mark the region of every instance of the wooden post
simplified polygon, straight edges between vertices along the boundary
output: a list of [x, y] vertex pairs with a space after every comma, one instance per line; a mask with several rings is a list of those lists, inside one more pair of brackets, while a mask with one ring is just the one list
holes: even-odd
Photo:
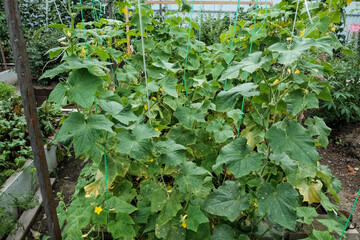
[[[130, 41], [130, 36], [127, 35], [127, 53], [130, 54], [131, 54]], [[125, 10], [126, 14], [125, 15], [126, 19], [126, 23], [130, 22], [129, 21], [129, 14], [128, 10], [129, 12], [128, 6], [125, 7], [126, 11]], [[129, 31], [129, 27], [130, 26], [126, 25], [126, 33], [130, 32]]]
[[109, 17], [110, 19], [114, 19], [113, 8], [113, 0], [108, 0], [108, 5]]
[[2, 57], [4, 65], [5, 70], [7, 70], [6, 57], [5, 59], [4, 51], [2, 45], [1, 38], [0, 41], [0, 50]]
[[36, 106], [33, 86], [32, 85], [30, 69], [28, 63], [28, 58], [26, 50], [26, 45], [23, 32], [21, 25], [20, 13], [18, 4], [18, 0], [4, 0], [4, 5], [8, 26], [10, 36], [10, 40], [12, 48], [21, 95], [29, 133], [31, 146], [33, 151], [34, 161], [39, 181], [45, 211], [47, 219], [49, 233], [52, 240], [61, 240], [61, 232], [59, 226], [56, 209], [53, 197], [46, 158], [41, 134]]
[[[160, 2], [159, 7], [159, 13], [161, 17], [162, 15], [162, 5]], [[161, 0], [159, 1], [161, 2]]]

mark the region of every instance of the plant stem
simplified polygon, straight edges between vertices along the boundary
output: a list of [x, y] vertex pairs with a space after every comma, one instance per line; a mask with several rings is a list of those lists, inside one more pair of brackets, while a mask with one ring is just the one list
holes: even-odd
[[267, 213], [261, 217], [256, 223], [255, 226], [256, 226], [269, 214]]
[[267, 230], [261, 235], [256, 239], [259, 240], [271, 229], [269, 228], [267, 228]]

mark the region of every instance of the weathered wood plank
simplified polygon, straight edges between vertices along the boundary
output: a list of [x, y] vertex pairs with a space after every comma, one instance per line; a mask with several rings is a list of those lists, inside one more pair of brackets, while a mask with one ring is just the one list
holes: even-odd
[[26, 45], [23, 32], [21, 25], [20, 13], [18, 4], [18, 0], [4, 0], [4, 6], [7, 19], [10, 38], [18, 79], [26, 119], [34, 158], [35, 168], [36, 166], [45, 211], [47, 218], [48, 228], [51, 239], [56, 240], [61, 239], [61, 235], [54, 201], [52, 191], [42, 138], [37, 111], [35, 99], [31, 78], [31, 74], [28, 62], [28, 58], [26, 50]]
[[[189, 1], [188, 4], [192, 4], [194, 3], [195, 5], [200, 4], [206, 5], [213, 4], [217, 4], [222, 5], [220, 4], [227, 5], [237, 5], [237, 1]], [[166, 1], [148, 0], [150, 1], [146, 1], [146, 3], [151, 4], [179, 4], [175, 1]], [[257, 2], [255, 1], [241, 1], [240, 4], [243, 5], [256, 5]], [[267, 2], [267, 3], [269, 6], [273, 6], [273, 2]], [[265, 5], [266, 3], [264, 2], [260, 2], [259, 4], [261, 5]]]

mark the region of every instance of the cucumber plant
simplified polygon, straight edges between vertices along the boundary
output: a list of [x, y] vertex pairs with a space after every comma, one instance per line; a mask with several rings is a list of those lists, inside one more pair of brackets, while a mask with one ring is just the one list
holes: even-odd
[[[74, 104], [77, 109], [64, 120], [55, 139], [74, 148], [75, 157], [92, 160], [81, 173], [72, 202], [69, 206], [61, 204], [58, 208], [61, 225], [66, 223], [63, 234], [64, 239], [72, 239], [104, 237], [104, 232], [108, 232], [115, 239], [260, 239], [263, 235], [280, 240], [286, 229], [294, 231], [312, 224], [320, 207], [328, 211], [329, 220], [318, 220], [327, 227], [327, 231], [307, 232], [309, 239], [333, 239], [332, 232], [341, 233], [344, 220], [333, 213], [338, 207], [330, 202], [329, 196], [337, 201], [341, 185], [328, 168], [319, 163], [320, 158], [316, 146], [326, 147], [330, 130], [320, 117], [302, 119], [306, 110], [318, 108], [319, 100], [331, 101], [330, 85], [317, 75], [332, 72], [332, 66], [324, 62], [316, 62], [318, 54], [332, 56], [334, 48], [349, 51], [341, 45], [333, 33], [331, 23], [340, 21], [341, 9], [346, 3], [342, 0], [311, 4], [310, 13], [313, 17], [310, 22], [303, 1], [294, 2], [285, 0], [267, 10], [251, 10], [247, 16], [257, 16], [256, 21], [239, 20], [235, 28], [235, 38], [231, 61], [227, 68], [234, 25], [220, 36], [221, 41], [210, 46], [196, 40], [193, 33], [200, 27], [193, 21], [189, 32], [190, 19], [177, 14], [190, 6], [181, 1], [177, 12], [168, 13], [165, 22], [157, 21], [150, 6], [141, 2], [146, 65], [148, 79], [144, 79], [144, 75], [139, 27], [139, 14], [137, 6], [130, 18], [131, 31], [124, 33], [126, 24], [119, 21], [102, 19], [94, 22], [72, 23], [70, 27], [59, 25], [49, 26], [59, 29], [67, 39], [63, 47], [49, 50], [50, 57], [62, 57], [62, 64], [44, 73], [43, 78], [65, 73], [68, 77], [58, 84], [50, 96], [51, 100], [59, 105]], [[124, 53], [127, 35], [132, 38], [133, 54]], [[125, 4], [137, 4], [130, 2], [116, 2], [121, 10]], [[190, 39], [188, 50], [186, 45], [189, 33]], [[185, 78], [184, 66], [187, 58]], [[109, 58], [116, 64], [108, 63]]]

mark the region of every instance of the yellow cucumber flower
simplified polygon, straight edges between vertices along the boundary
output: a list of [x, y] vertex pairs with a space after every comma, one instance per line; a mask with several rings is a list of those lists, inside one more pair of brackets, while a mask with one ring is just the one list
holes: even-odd
[[94, 212], [98, 214], [99, 215], [103, 210], [100, 205], [99, 207], [95, 207], [95, 208]]

